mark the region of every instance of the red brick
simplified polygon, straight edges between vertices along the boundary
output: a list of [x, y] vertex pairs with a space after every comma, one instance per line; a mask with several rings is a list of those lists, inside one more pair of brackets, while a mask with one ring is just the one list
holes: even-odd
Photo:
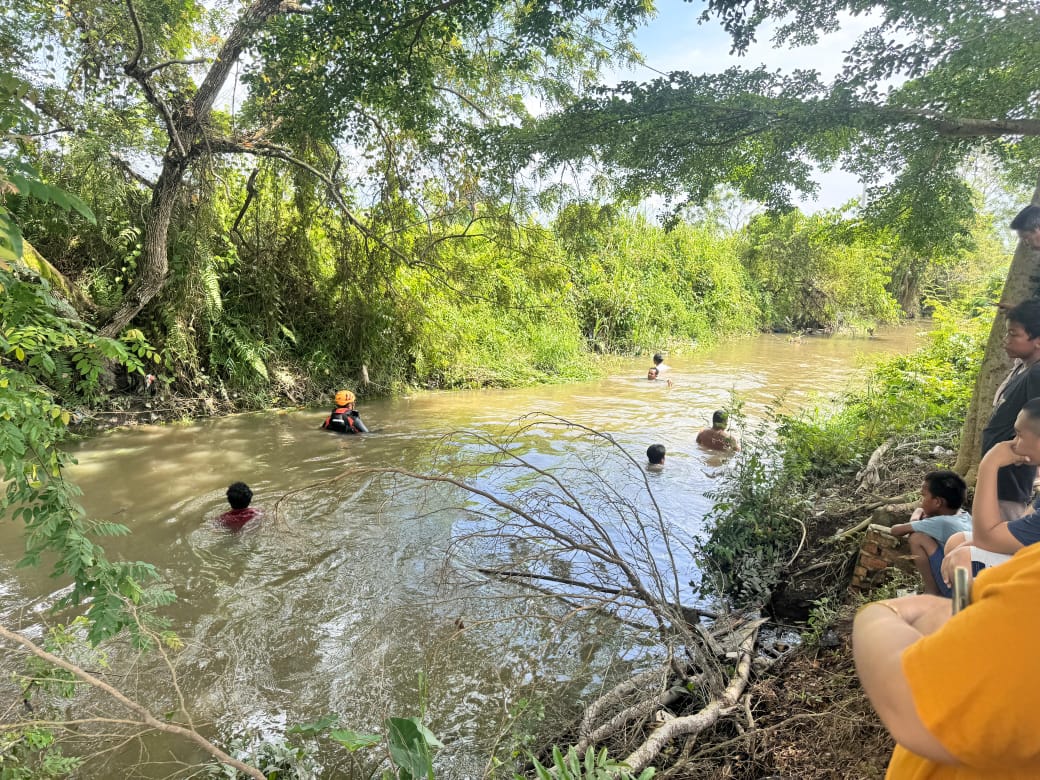
[[880, 558], [869, 558], [865, 560], [861, 559], [861, 564], [869, 571], [878, 571], [884, 569], [889, 568], [890, 562]]

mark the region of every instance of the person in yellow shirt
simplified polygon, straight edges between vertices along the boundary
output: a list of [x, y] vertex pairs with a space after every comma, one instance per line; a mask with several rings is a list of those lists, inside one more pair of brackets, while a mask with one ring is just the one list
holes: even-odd
[[1040, 544], [1025, 548], [1003, 565], [982, 571], [975, 580], [973, 603], [951, 618], [951, 601], [937, 596], [920, 595], [869, 604], [861, 610], [854, 623], [853, 646], [857, 671], [868, 698], [897, 743], [885, 776], [891, 780], [1036, 780], [1040, 775], [1040, 668], [1036, 656], [1040, 641], [1040, 621], [1036, 618], [1040, 590]]
[[983, 523], [979, 529], [1004, 542], [1011, 559], [1001, 565], [982, 570], [975, 579], [972, 603], [951, 617], [951, 601], [937, 596], [921, 595], [869, 604], [858, 613], [853, 628], [853, 650], [857, 671], [868, 698], [897, 743], [886, 777], [895, 780], [970, 780], [989, 778], [1012, 780], [1040, 778], [1040, 665], [1037, 661], [1040, 634], [1037, 605], [1040, 600], [1040, 544], [1024, 545], [1001, 519], [996, 491], [997, 469], [1007, 463], [1040, 463], [1040, 401], [1030, 401], [1017, 416], [1015, 440], [999, 444], [987, 454], [980, 465], [972, 515]]

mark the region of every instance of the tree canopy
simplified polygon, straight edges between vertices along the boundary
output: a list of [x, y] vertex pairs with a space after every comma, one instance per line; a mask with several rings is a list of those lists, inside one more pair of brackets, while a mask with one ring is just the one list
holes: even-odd
[[392, 188], [421, 187], [425, 171], [452, 171], [454, 183], [473, 177], [474, 162], [466, 155], [470, 124], [501, 122], [525, 113], [516, 89], [519, 77], [548, 99], [568, 97], [571, 89], [559, 73], [591, 75], [611, 50], [600, 39], [621, 41], [648, 9], [636, 0], [515, 3], [456, 0], [440, 3], [324, 3], [288, 0], [254, 0], [231, 14], [190, 0], [172, 0], [140, 6], [129, 0], [123, 4], [91, 3], [67, 7], [29, 1], [3, 16], [0, 37], [6, 41], [5, 65], [34, 87], [29, 96], [46, 120], [38, 133], [104, 138], [108, 157], [151, 193], [137, 275], [114, 311], [104, 313], [103, 333], [116, 336], [162, 288], [169, 272], [170, 225], [186, 182], [194, 190], [214, 154], [245, 154], [287, 161], [321, 180], [329, 200], [347, 214], [355, 229], [372, 236], [363, 217], [355, 214], [341, 188], [368, 173], [357, 159], [379, 157], [378, 178]]
[[718, 19], [732, 37], [734, 50], [741, 54], [769, 23], [774, 47], [814, 44], [822, 34], [836, 30], [848, 15], [868, 15], [875, 23], [847, 50], [843, 69], [829, 82], [813, 71], [776, 72], [762, 68], [733, 68], [712, 76], [675, 72], [646, 83], [622, 82], [512, 135], [519, 147], [550, 165], [591, 156], [617, 176], [618, 190], [637, 197], [659, 192], [679, 203], [700, 202], [718, 185], [732, 186], [745, 197], [778, 209], [788, 207], [794, 194], [814, 194], [813, 168], [840, 165], [858, 174], [868, 187], [867, 212], [880, 223], [899, 225], [906, 243], [918, 251], [936, 248], [963, 231], [972, 211], [971, 196], [956, 171], [968, 156], [984, 151], [1018, 174], [1035, 169], [1040, 159], [1040, 117], [1036, 116], [1040, 68], [1033, 53], [1040, 31], [1040, 14], [1033, 2], [880, 2], [795, 0], [744, 2], [713, 0], [702, 14], [703, 20]]

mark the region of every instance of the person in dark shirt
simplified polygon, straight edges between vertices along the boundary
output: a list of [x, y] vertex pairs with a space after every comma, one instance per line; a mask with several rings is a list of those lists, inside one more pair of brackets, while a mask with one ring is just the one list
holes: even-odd
[[[1003, 344], [1006, 352], [1014, 361], [1014, 366], [995, 394], [993, 411], [983, 431], [981, 452], [983, 456], [998, 443], [1015, 438], [1015, 422], [1024, 405], [1029, 401], [1040, 396], [1040, 300], [1032, 299], [1018, 304], [1007, 311], [1006, 333]], [[1032, 495], [1037, 469], [1035, 464], [1020, 464], [1003, 467], [998, 473], [997, 494], [1004, 520], [1012, 520], [1026, 513]]]
[[257, 518], [261, 515], [260, 510], [249, 506], [253, 495], [252, 490], [243, 482], [234, 482], [227, 488], [226, 496], [232, 509], [224, 513], [218, 518], [218, 523], [235, 530], [239, 529], [248, 522]]

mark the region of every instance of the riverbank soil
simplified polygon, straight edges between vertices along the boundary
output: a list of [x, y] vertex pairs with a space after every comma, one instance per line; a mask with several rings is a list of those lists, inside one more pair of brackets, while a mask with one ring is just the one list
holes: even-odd
[[895, 587], [919, 585], [918, 577], [890, 568], [891, 576], [883, 594], [850, 595], [848, 587], [867, 523], [876, 522], [886, 526], [907, 521], [918, 496], [922, 475], [954, 458], [949, 442], [929, 440], [885, 444], [860, 473], [833, 484], [817, 486], [814, 516], [804, 518], [807, 539], [773, 593], [765, 611], [781, 621], [810, 621], [814, 638], [752, 679], [746, 693], [746, 712], [722, 720], [713, 732], [703, 734], [658, 775], [664, 778], [705, 778], [709, 780], [868, 780], [883, 778], [894, 744], [863, 693], [854, 668], [850, 631], [855, 610], [863, 600], [893, 596]]
[[748, 686], [751, 723], [731, 720], [721, 724], [712, 734], [706, 734], [671, 766], [657, 775], [663, 778], [699, 778], [706, 780], [871, 780], [883, 778], [894, 743], [864, 697], [853, 665], [851, 649], [852, 607], [847, 607], [840, 618], [825, 635], [821, 644], [802, 646]]

